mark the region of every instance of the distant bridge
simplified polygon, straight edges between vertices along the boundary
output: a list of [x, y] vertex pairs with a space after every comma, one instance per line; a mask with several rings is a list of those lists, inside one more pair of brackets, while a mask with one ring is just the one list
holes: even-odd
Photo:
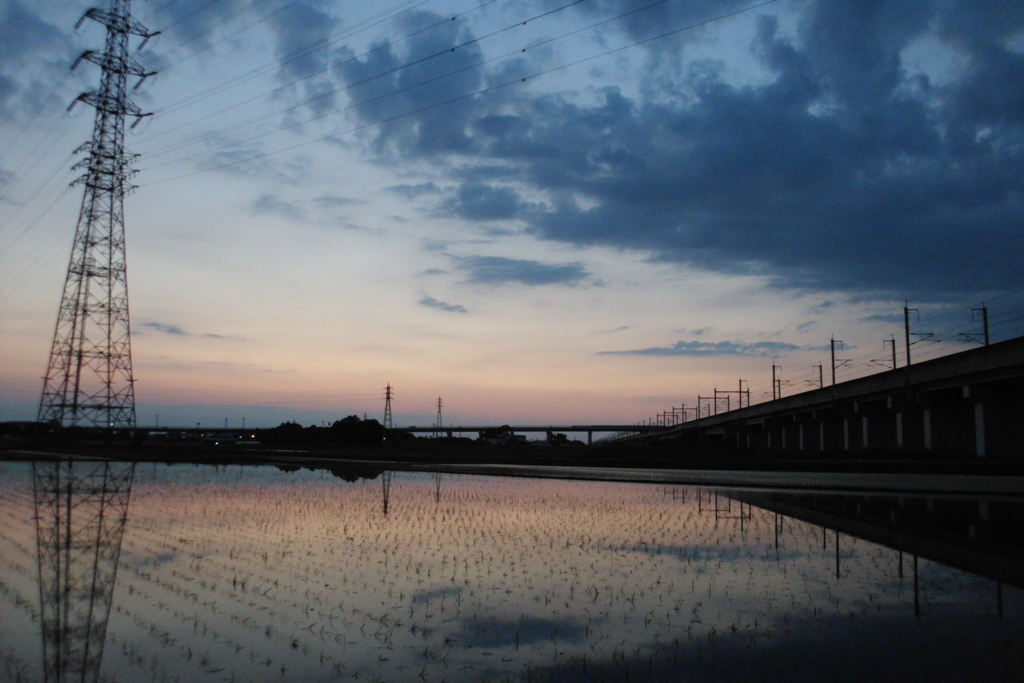
[[[593, 433], [650, 433], [663, 431], [664, 427], [651, 425], [595, 424], [581, 425], [520, 425], [508, 426], [508, 430], [514, 433], [587, 433], [588, 445], [593, 443]], [[244, 428], [211, 426], [205, 427], [198, 426], [139, 426], [140, 431], [152, 433], [172, 433], [180, 435], [234, 438], [244, 434], [253, 434], [257, 431], [267, 431], [275, 428], [255, 427]], [[505, 425], [453, 425], [444, 427], [430, 426], [395, 427], [394, 431], [417, 434], [473, 434], [507, 427]]]
[[657, 439], [679, 439], [684, 447], [718, 444], [753, 450], [819, 452], [879, 450], [942, 451], [961, 454], [1012, 456], [1024, 451], [1024, 337], [1010, 340], [747, 407], [616, 439], [617, 443], [642, 443]]
[[[597, 424], [582, 425], [530, 425], [526, 426], [518, 425], [509, 425], [507, 429], [513, 433], [588, 433], [588, 444], [592, 444], [594, 433], [610, 432], [615, 433], [652, 433], [664, 431], [664, 427], [651, 425]], [[423, 427], [396, 427], [394, 431], [399, 431], [411, 433], [477, 433], [505, 427], [505, 425], [495, 425], [483, 426], [469, 425], [471, 426]]]

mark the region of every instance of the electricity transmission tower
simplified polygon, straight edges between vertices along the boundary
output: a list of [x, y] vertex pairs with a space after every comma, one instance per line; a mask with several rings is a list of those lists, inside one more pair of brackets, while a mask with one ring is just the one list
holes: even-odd
[[385, 402], [385, 407], [383, 421], [383, 425], [385, 429], [393, 429], [392, 408], [392, 402], [393, 390], [389, 383], [386, 387]]
[[33, 463], [34, 498], [37, 540], [41, 624], [45, 681], [99, 681], [105, 637], [112, 604], [121, 543], [126, 521], [135, 464], [61, 461]]
[[437, 439], [443, 430], [442, 407], [443, 402], [441, 397], [439, 395], [437, 402], [437, 413], [435, 429], [434, 435]]
[[93, 137], [75, 152], [89, 154], [73, 167], [86, 172], [73, 183], [85, 186], [39, 409], [38, 419], [70, 425], [135, 428], [136, 420], [131, 356], [124, 227], [123, 200], [133, 171], [129, 163], [135, 158], [124, 151], [125, 116], [136, 116], [136, 124], [145, 115], [126, 95], [128, 76], [139, 76], [141, 81], [152, 74], [128, 55], [130, 34], [143, 37], [142, 45], [154, 35], [130, 16], [130, 0], [111, 0], [109, 10], [89, 9], [78, 23], [90, 18], [108, 28], [104, 51], [84, 51], [72, 68], [85, 59], [102, 67], [100, 90], [81, 94], [70, 107], [81, 101], [96, 109]]

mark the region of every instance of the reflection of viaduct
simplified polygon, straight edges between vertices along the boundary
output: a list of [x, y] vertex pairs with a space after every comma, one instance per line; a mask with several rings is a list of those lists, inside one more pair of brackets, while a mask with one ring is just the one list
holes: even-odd
[[744, 449], [811, 452], [882, 450], [939, 451], [961, 454], [1005, 456], [1019, 453], [1024, 439], [1020, 416], [1024, 413], [1024, 392], [1020, 391], [1024, 370], [1024, 341], [1022, 337], [720, 414], [662, 429], [654, 436], [632, 435], [618, 442], [640, 442], [651, 439], [677, 438], [686, 446], [721, 444]]
[[1024, 520], [1021, 501], [997, 498], [855, 495], [738, 491], [727, 493], [729, 498], [782, 515], [833, 530], [840, 533], [883, 545], [914, 557], [920, 557], [1014, 586], [1024, 587]]

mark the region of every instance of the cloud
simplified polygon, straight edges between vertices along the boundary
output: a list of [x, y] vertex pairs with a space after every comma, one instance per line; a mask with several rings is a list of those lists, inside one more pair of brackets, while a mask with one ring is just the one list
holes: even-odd
[[449, 272], [442, 269], [436, 268], [433, 268], [425, 270], [418, 274], [422, 276], [428, 276], [449, 274], [447, 273]]
[[278, 99], [301, 102], [314, 115], [323, 115], [336, 109], [336, 90], [329, 74], [330, 52], [325, 49], [309, 49], [313, 46], [323, 46], [328, 42], [337, 22], [331, 15], [320, 8], [321, 2], [305, 0], [289, 3], [279, 11], [271, 12], [266, 22], [275, 38], [275, 53], [279, 61], [277, 77], [282, 86], [275, 94]]
[[206, 3], [199, 0], [183, 0], [185, 1], [160, 3], [153, 8], [153, 17], [151, 30], [161, 29], [166, 35], [164, 39], [155, 44], [162, 49], [168, 49], [175, 46], [184, 48], [189, 52], [206, 50], [210, 47], [218, 29], [238, 13], [247, 4], [246, 0], [220, 0], [214, 3]]
[[424, 195], [440, 193], [442, 189], [435, 183], [432, 181], [429, 182], [416, 184], [402, 184], [385, 187], [385, 190], [398, 194], [408, 199], [412, 200]]
[[328, 194], [315, 197], [312, 201], [316, 204], [324, 207], [333, 208], [362, 203], [359, 200], [353, 199], [333, 194]]
[[590, 274], [581, 263], [547, 264], [531, 260], [520, 260], [501, 257], [477, 256], [453, 257], [458, 269], [469, 274], [468, 282], [495, 285], [517, 283], [534, 286], [554, 284], [575, 284], [587, 278]]
[[403, 54], [395, 53], [393, 45], [383, 40], [374, 43], [365, 59], [359, 59], [351, 48], [345, 47], [337, 51], [335, 74], [354, 101], [365, 103], [355, 109], [355, 117], [364, 122], [381, 122], [372, 143], [378, 153], [389, 158], [426, 157], [470, 150], [470, 141], [466, 131], [477, 106], [469, 96], [483, 85], [482, 51], [479, 44], [470, 42], [474, 37], [463, 18], [444, 21], [445, 17], [431, 12], [414, 11], [404, 13], [395, 21], [397, 33], [411, 36], [401, 43], [407, 51]]
[[192, 336], [177, 326], [161, 323], [153, 321], [142, 323], [142, 327], [174, 336]]
[[23, 119], [38, 112], [43, 103], [42, 98], [54, 96], [60, 97], [64, 94], [54, 92], [67, 75], [67, 71], [76, 56], [65, 33], [40, 17], [32, 3], [24, 3], [17, 0], [8, 0], [0, 6], [0, 113], [8, 118]]
[[831, 300], [826, 300], [818, 304], [810, 307], [807, 312], [811, 315], [819, 315], [830, 309], [834, 308], [837, 304]]
[[270, 215], [283, 217], [298, 221], [302, 221], [306, 219], [306, 213], [297, 203], [285, 201], [275, 194], [269, 193], [264, 193], [250, 204], [250, 212], [254, 215]]
[[451, 304], [437, 300], [427, 295], [424, 295], [419, 302], [420, 305], [448, 312], [461, 313], [467, 313], [467, 309], [460, 305]]
[[295, 184], [309, 177], [312, 166], [308, 159], [298, 156], [287, 158], [269, 155], [265, 147], [257, 141], [247, 140], [243, 137], [219, 134], [204, 140], [204, 144], [210, 151], [206, 154], [198, 157], [194, 162], [202, 171], [216, 171], [236, 176], [268, 179], [280, 184]]
[[498, 187], [478, 182], [467, 182], [460, 185], [456, 192], [456, 196], [440, 203], [438, 209], [440, 213], [457, 216], [468, 220], [479, 221], [504, 220], [520, 217], [531, 206], [521, 200], [517, 192], [510, 187]]
[[752, 343], [732, 341], [712, 342], [688, 341], [680, 341], [668, 347], [652, 347], [643, 349], [614, 351], [601, 351], [598, 355], [666, 356], [689, 356], [698, 357], [721, 356], [741, 356], [774, 358], [793, 351], [801, 350], [802, 347], [789, 343], [765, 341]]
[[859, 319], [863, 322], [882, 322], [902, 325], [905, 322], [903, 313], [886, 313], [882, 314], [874, 314]]
[[[1011, 40], [1024, 32], [1024, 9], [1016, 2], [979, 5], [918, 0], [899, 4], [811, 0], [795, 6], [761, 9], [745, 47], [758, 75], [745, 81], [716, 61], [664, 58], [689, 42], [654, 41], [646, 47], [649, 64], [630, 93], [607, 86], [590, 102], [574, 93], [517, 90], [515, 98], [474, 97], [382, 125], [371, 145], [381, 158], [392, 162], [442, 156], [461, 185], [433, 210], [469, 221], [519, 220], [538, 238], [578, 245], [598, 245], [649, 252], [657, 260], [721, 272], [765, 275], [776, 287], [855, 293], [868, 291], [933, 299], [965, 292], [1004, 289], [1019, 280], [1016, 255], [1024, 251], [1024, 88], [1024, 57]], [[639, 12], [616, 28], [637, 39], [738, 7], [734, 1]], [[404, 93], [358, 113], [367, 123], [473, 91], [482, 81], [479, 71], [469, 70], [461, 81], [427, 92]], [[427, 37], [403, 56], [384, 48], [344, 77], [350, 82], [469, 37], [468, 28], [454, 22], [446, 38]], [[967, 65], [955, 74], [933, 60], [912, 60], [907, 56], [926, 38]], [[412, 76], [403, 70], [371, 88], [377, 93], [394, 92]], [[605, 0], [580, 7], [603, 17], [621, 11], [621, 4]], [[441, 73], [434, 59], [423, 68]]]

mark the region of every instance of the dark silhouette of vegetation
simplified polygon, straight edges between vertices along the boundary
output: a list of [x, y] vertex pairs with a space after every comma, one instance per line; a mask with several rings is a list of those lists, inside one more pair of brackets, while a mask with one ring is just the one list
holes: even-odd
[[479, 439], [482, 441], [493, 441], [497, 440], [508, 441], [514, 440], [514, 433], [508, 424], [499, 427], [484, 429], [479, 432]]
[[275, 428], [252, 430], [264, 447], [276, 448], [342, 447], [353, 446], [379, 446], [385, 441], [386, 429], [375, 419], [362, 420], [355, 414], [333, 422], [329, 427], [320, 427], [313, 425], [304, 428], [297, 422], [285, 422]]
[[547, 442], [551, 445], [557, 446], [565, 444], [568, 442], [568, 436], [564, 433], [557, 433], [549, 431], [546, 433], [547, 438]]

